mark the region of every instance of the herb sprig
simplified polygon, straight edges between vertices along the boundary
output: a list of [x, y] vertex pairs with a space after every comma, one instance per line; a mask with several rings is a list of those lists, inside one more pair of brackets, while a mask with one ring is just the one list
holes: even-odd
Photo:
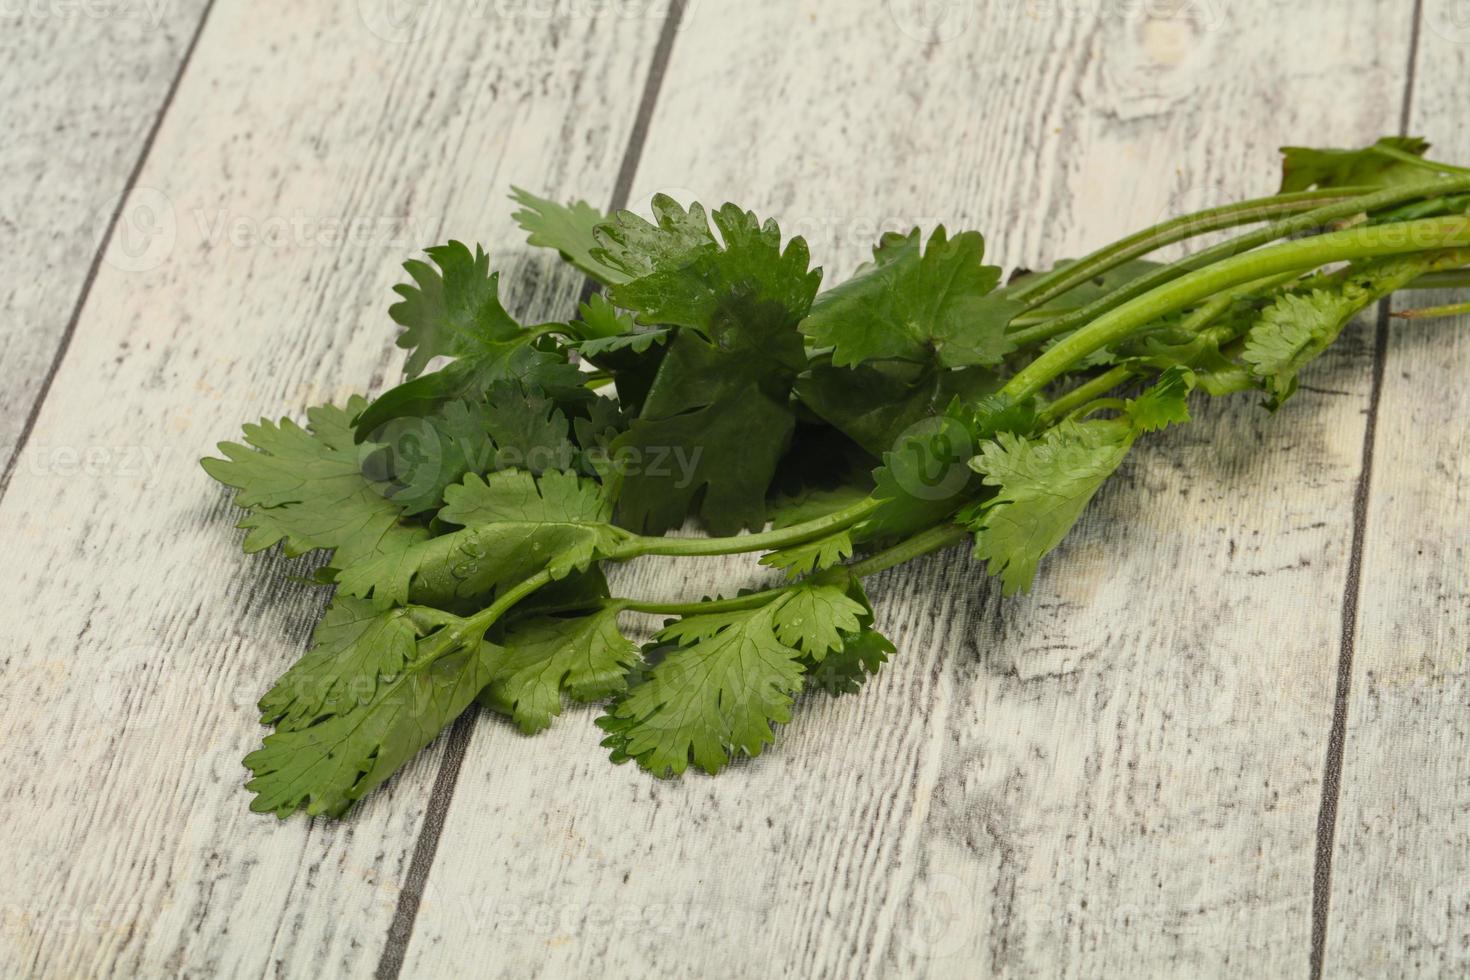
[[[411, 262], [390, 313], [407, 354], [406, 381], [373, 399], [308, 409], [306, 425], [262, 420], [203, 466], [237, 494], [246, 551], [330, 552], [317, 580], [336, 589], [307, 653], [261, 699], [262, 722], [275, 728], [246, 760], [256, 811], [342, 815], [477, 700], [530, 734], [547, 728], [567, 700], [603, 702], [604, 747], [658, 775], [719, 771], [738, 755], [760, 755], [803, 691], [856, 692], [896, 650], [879, 632], [861, 581], [875, 573], [967, 539], [1007, 594], [1029, 590], [1038, 567], [1142, 436], [1188, 421], [1190, 395], [1258, 391], [1273, 412], [1294, 394], [1299, 376], [1358, 313], [1396, 290], [1470, 285], [1470, 170], [1429, 160], [1424, 140], [1387, 138], [1363, 150], [1285, 149], [1282, 192], [1175, 218], [1043, 272], [1001, 278], [978, 231], [895, 230], [877, 241], [871, 262], [826, 291], [802, 238], [784, 239], [776, 223], [729, 204], [712, 211], [656, 196], [651, 219], [513, 192], [530, 244], [550, 248], [600, 286], [569, 321], [522, 325], [504, 308], [487, 253], [452, 241]], [[602, 566], [643, 556], [713, 556], [743, 553], [777, 571], [769, 588], [721, 597], [658, 599], [611, 595]], [[1252, 223], [1259, 227], [1165, 265], [1142, 258], [1161, 247]], [[623, 634], [627, 612], [667, 617], [642, 648]], [[668, 536], [692, 520], [711, 536]], [[1424, 309], [1422, 316], [1464, 311], [1458, 304]]]

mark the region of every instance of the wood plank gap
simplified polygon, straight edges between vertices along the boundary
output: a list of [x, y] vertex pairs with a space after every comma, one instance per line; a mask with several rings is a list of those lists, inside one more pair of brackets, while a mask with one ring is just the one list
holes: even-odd
[[639, 166], [651, 121], [671, 56], [672, 48], [684, 14], [685, 0], [672, 0], [660, 33], [624, 155], [614, 185], [609, 207], [610, 212], [627, 207], [632, 184]]
[[[466, 753], [476, 712], [472, 709], [459, 717], [451, 728], [448, 745], [433, 787], [427, 811], [388, 933], [387, 940], [374, 975], [377, 980], [397, 980], [402, 969], [428, 878], [434, 862], [445, 821]], [[684, 0], [672, 0], [660, 32], [633, 124], [618, 171], [608, 211], [621, 209], [627, 205], [632, 183], [640, 162], [651, 119], [667, 69], [684, 10]]]
[[40, 387], [30, 407], [14, 447], [0, 475], [0, 501], [4, 498], [20, 458], [32, 434], [40, 413], [69, 349], [83, 310], [121, 216], [149, 157], [165, 117], [173, 103], [213, 7], [214, 0], [207, 1], [174, 76], [143, 142], [138, 156], [96, 247], [73, 309], [59, 340], [55, 353]]
[[[1379, 303], [1374, 339], [1372, 378], [1363, 440], [1362, 461], [1354, 495], [1352, 538], [1342, 606], [1342, 624], [1332, 720], [1329, 732], [1317, 829], [1313, 879], [1311, 943], [1309, 957], [1309, 980], [1322, 980], [1330, 906], [1332, 866], [1357, 628], [1358, 611], [1361, 597], [1362, 570], [1378, 417], [1386, 370], [1390, 301], [1385, 299]], [[1407, 135], [1414, 91], [1422, 17], [1422, 0], [1414, 0], [1405, 86], [1399, 121], [1399, 136]]]
[[478, 712], [473, 706], [453, 722], [448, 738], [448, 744], [432, 789], [428, 806], [403, 887], [400, 892], [385, 947], [374, 974], [377, 980], [396, 980], [402, 968], [408, 944], [430, 872], [436, 856], [439, 841]]

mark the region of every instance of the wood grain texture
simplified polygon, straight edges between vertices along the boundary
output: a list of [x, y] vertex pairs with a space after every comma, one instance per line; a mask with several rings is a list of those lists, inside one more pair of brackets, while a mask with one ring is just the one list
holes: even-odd
[[[404, 976], [664, 973], [699, 976], [1267, 976], [1307, 970], [1314, 837], [1336, 666], [1342, 597], [1370, 379], [1370, 333], [1359, 326], [1318, 366], [1288, 410], [1271, 419], [1246, 399], [1200, 407], [1194, 425], [1145, 442], [1044, 570], [1031, 597], [1000, 602], [979, 569], [955, 553], [887, 574], [872, 583], [880, 620], [901, 652], [859, 698], [806, 701], [769, 754], [720, 776], [663, 783], [601, 761], [591, 710], [571, 710], [549, 734], [530, 741], [488, 718], [477, 723], [406, 960]], [[1282, 142], [1358, 143], [1396, 126], [1412, 22], [1401, 4], [1299, 4], [1192, 4], [1171, 16], [1096, 4], [926, 5], [946, 17], [924, 28], [907, 4], [746, 3], [737, 17], [700, 3], [687, 15], [634, 187], [635, 203], [659, 188], [714, 203], [730, 197], [804, 235], [833, 274], [849, 272], [880, 229], [939, 222], [988, 230], [992, 252], [1007, 264], [1049, 262], [1180, 210], [1271, 190]], [[615, 581], [624, 594], [679, 595], [754, 582], [750, 565], [710, 561], [628, 568]]]
[[343, 824], [250, 815], [239, 758], [261, 738], [252, 702], [300, 652], [325, 596], [288, 579], [308, 564], [240, 553], [228, 497], [195, 462], [252, 416], [288, 414], [399, 375], [386, 308], [405, 257], [451, 234], [496, 245], [517, 305], [566, 306], [580, 283], [527, 256], [504, 196], [510, 182], [606, 197], [621, 158], [659, 24], [613, 16], [544, 20], [479, 6], [455, 21], [449, 8], [430, 8], [425, 21], [384, 20], [370, 3], [251, 3], [220, 0], [138, 185], [163, 222], [146, 266], [108, 255], [25, 455], [64, 449], [79, 458], [64, 469], [21, 462], [0, 511], [1, 587], [18, 613], [1, 622], [0, 744], [4, 744], [0, 976], [329, 976], [370, 974], [383, 944], [440, 755], [436, 745]]
[[205, 0], [184, 0], [178, 3], [56, 4], [14, 4], [0, 13], [0, 164], [0, 253], [8, 258], [0, 272], [0, 325], [3, 329], [5, 378], [0, 388], [0, 473], [6, 468], [46, 378], [112, 214], [175, 77], [205, 7]]
[[[1465, 426], [1470, 407], [1465, 381], [1470, 368], [1470, 317], [1449, 320], [1391, 321], [1379, 411], [1361, 581], [1362, 594], [1343, 763], [1325, 968], [1327, 976], [1466, 976], [1470, 971], [1470, 667], [1466, 657], [1470, 586], [1470, 476]], [[1439, 159], [1462, 160], [1470, 153], [1470, 136], [1455, 124], [1470, 88], [1470, 24], [1451, 2], [1426, 0], [1409, 131], [1429, 138]], [[1411, 294], [1394, 302], [1399, 308], [1454, 301], [1449, 295]]]

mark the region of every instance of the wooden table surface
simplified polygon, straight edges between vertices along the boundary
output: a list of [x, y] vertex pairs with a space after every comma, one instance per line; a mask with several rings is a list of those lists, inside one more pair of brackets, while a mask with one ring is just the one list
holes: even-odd
[[[450, 236], [487, 244], [517, 307], [544, 320], [568, 314], [581, 283], [529, 249], [510, 219], [509, 184], [636, 209], [657, 189], [777, 215], [833, 275], [851, 271], [879, 230], [939, 222], [981, 229], [1003, 265], [1049, 263], [1179, 211], [1273, 190], [1279, 144], [1358, 145], [1390, 132], [1425, 134], [1449, 160], [1470, 158], [1470, 14], [1462, 0], [933, 0], [616, 0], [341, 0], [29, 0], [0, 7], [0, 311], [5, 346], [0, 384], [0, 678], [0, 976], [1180, 977], [1470, 975], [1470, 741], [1467, 686], [1470, 323], [1359, 321], [1274, 418], [1247, 397], [1198, 406], [1195, 423], [1148, 441], [1101, 494], [1027, 596], [1007, 600], [960, 550], [881, 575], [871, 591], [899, 653], [861, 697], [805, 702], [772, 751], [721, 776], [662, 782], [605, 761], [589, 709], [573, 709], [537, 739], [472, 713], [342, 822], [252, 815], [238, 760], [261, 736], [252, 702], [302, 650], [325, 595], [292, 581], [310, 562], [241, 554], [230, 499], [195, 463], [244, 422], [391, 385], [402, 369], [385, 309], [405, 258]], [[626, 590], [658, 594], [758, 579], [748, 564], [704, 559], [621, 568]]]

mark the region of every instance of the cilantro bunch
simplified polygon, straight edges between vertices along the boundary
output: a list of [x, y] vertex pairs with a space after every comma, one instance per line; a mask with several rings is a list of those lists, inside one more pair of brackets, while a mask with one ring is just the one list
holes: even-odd
[[[714, 212], [655, 197], [652, 220], [515, 193], [522, 227], [600, 286], [568, 322], [521, 324], [506, 311], [486, 252], [452, 241], [411, 262], [390, 313], [407, 354], [406, 381], [373, 399], [308, 409], [306, 423], [260, 421], [203, 467], [237, 494], [246, 551], [329, 552], [316, 580], [336, 588], [309, 650], [261, 699], [262, 721], [275, 729], [247, 759], [256, 811], [339, 815], [385, 780], [476, 700], [531, 734], [546, 728], [567, 700], [601, 701], [605, 748], [659, 776], [718, 771], [738, 755], [759, 755], [802, 691], [856, 692], [892, 654], [861, 585], [866, 576], [965, 539], [1008, 594], [1028, 589], [1037, 569], [1141, 436], [1189, 420], [1189, 395], [1258, 391], [1273, 411], [1293, 395], [1299, 374], [1357, 313], [1398, 289], [1470, 284], [1470, 170], [1426, 160], [1423, 140], [1389, 137], [1362, 151], [1287, 148], [1281, 192], [1181, 217], [1131, 235], [1078, 260], [1003, 280], [977, 231], [887, 233], [852, 278], [825, 289], [802, 238], [784, 240], [778, 225], [728, 203]], [[774, 571], [770, 588], [718, 598], [613, 597], [601, 567], [640, 556], [755, 554]], [[1164, 246], [1250, 224], [1257, 227], [1165, 265], [1142, 257]], [[666, 617], [645, 646], [626, 638], [630, 612]], [[693, 522], [708, 536], [667, 536]]]

